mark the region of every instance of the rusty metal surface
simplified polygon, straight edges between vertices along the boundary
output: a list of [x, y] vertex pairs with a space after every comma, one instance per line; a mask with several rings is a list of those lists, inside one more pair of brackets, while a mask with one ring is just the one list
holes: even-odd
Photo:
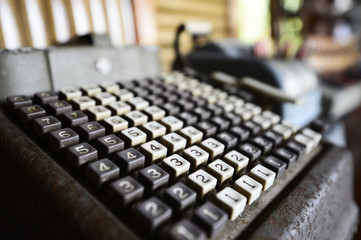
[[135, 239], [133, 235], [111, 214], [94, 198], [31, 141], [0, 112], [0, 161], [1, 165], [0, 184], [0, 202], [1, 212], [10, 223], [14, 224], [19, 239]]
[[276, 208], [264, 214], [269, 215], [262, 224], [255, 226], [256, 230], [252, 235], [245, 237], [248, 239], [333, 239], [337, 240], [342, 239], [352, 239], [356, 230], [358, 219], [358, 208], [354, 202], [353, 189], [353, 161], [350, 152], [340, 148], [333, 147], [321, 158], [317, 162], [310, 171], [291, 191], [284, 193], [284, 198], [278, 203]]

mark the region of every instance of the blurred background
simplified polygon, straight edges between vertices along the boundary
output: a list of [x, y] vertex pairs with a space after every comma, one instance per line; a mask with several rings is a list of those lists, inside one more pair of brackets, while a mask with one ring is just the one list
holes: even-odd
[[208, 23], [212, 29], [196, 47], [193, 34], [182, 34], [179, 39], [180, 53], [185, 55], [193, 51], [197, 47], [214, 42], [221, 42], [227, 40], [227, 44], [237, 42], [237, 49], [248, 55], [262, 59], [281, 59], [286, 60], [299, 59], [309, 64], [319, 77], [323, 86], [324, 108], [323, 116], [333, 121], [336, 131], [344, 132], [333, 137], [335, 144], [347, 146], [352, 150], [355, 160], [355, 197], [360, 206], [361, 198], [361, 176], [358, 172], [361, 167], [361, 130], [359, 126], [361, 122], [361, 63], [360, 54], [361, 32], [361, 0], [183, 0], [0, 0], [0, 48], [15, 50], [22, 47], [29, 47], [41, 49], [56, 45], [81, 44], [84, 35], [108, 35], [113, 46], [120, 47], [135, 45], [157, 45], [160, 49], [159, 53], [163, 71], [171, 71], [176, 55], [174, 48], [177, 28], [183, 23], [190, 21], [200, 21]]

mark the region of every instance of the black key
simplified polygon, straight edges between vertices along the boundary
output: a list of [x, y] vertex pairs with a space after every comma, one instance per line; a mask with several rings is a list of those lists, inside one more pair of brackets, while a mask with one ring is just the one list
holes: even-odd
[[21, 107], [19, 110], [19, 116], [21, 120], [25, 123], [28, 123], [36, 118], [42, 117], [46, 115], [46, 111], [41, 107], [38, 105], [33, 105], [29, 106]]
[[135, 83], [131, 81], [128, 81], [124, 82], [120, 82], [119, 84], [122, 88], [131, 89], [136, 87]]
[[223, 113], [223, 108], [214, 104], [208, 104], [206, 107], [207, 109], [211, 111], [213, 116], [215, 116], [219, 115]]
[[287, 164], [283, 161], [273, 156], [270, 156], [262, 160], [262, 163], [263, 165], [276, 173], [276, 178], [280, 177], [284, 173], [287, 166]]
[[49, 134], [49, 143], [52, 148], [57, 151], [59, 151], [65, 148], [79, 143], [79, 135], [75, 133], [72, 129], [68, 128], [64, 128], [59, 130], [54, 131]]
[[217, 127], [213, 124], [207, 121], [205, 121], [198, 123], [196, 126], [196, 128], [203, 132], [204, 136], [204, 139], [209, 137], [213, 135], [217, 132]]
[[95, 121], [87, 123], [86, 123], [79, 125], [79, 131], [78, 131], [80, 136], [83, 141], [90, 141], [100, 137], [105, 136], [105, 128]]
[[235, 126], [230, 129], [230, 132], [236, 136], [237, 138], [238, 136], [239, 142], [242, 142], [248, 139], [250, 135], [250, 131], [245, 128], [239, 126]]
[[115, 153], [124, 149], [124, 142], [113, 134], [110, 134], [103, 137], [98, 138], [95, 143], [97, 149], [98, 149], [100, 158], [101, 157], [104, 157], [109, 156]]
[[196, 192], [195, 192], [187, 186], [184, 184], [180, 182], [178, 182], [171, 187], [166, 190], [164, 194], [164, 201], [166, 202], [175, 209], [178, 213], [181, 212], [190, 207], [193, 206], [196, 200]]
[[290, 151], [285, 148], [279, 148], [273, 153], [281, 160], [282, 160], [287, 163], [287, 168], [288, 168], [294, 164], [297, 159], [297, 154], [294, 153]]
[[169, 102], [161, 106], [165, 111], [166, 111], [167, 115], [175, 115], [179, 113], [180, 111], [180, 107], [174, 104], [175, 103], [169, 103]]
[[255, 145], [257, 147], [261, 149], [263, 153], [269, 152], [272, 149], [273, 145], [271, 141], [261, 136], [258, 136], [251, 139], [251, 143]]
[[169, 174], [162, 169], [157, 165], [153, 164], [141, 170], [138, 177], [140, 182], [145, 186], [147, 194], [148, 193], [152, 193], [158, 190], [167, 186], [169, 178]]
[[249, 157], [250, 161], [253, 161], [257, 159], [261, 156], [262, 152], [261, 149], [258, 148], [251, 144], [247, 143], [245, 143], [239, 147], [239, 151], [248, 157]]
[[164, 90], [155, 85], [151, 85], [147, 87], [148, 89], [151, 93], [151, 94], [156, 95], [161, 94], [163, 91]]
[[109, 187], [108, 191], [109, 197], [113, 202], [117, 208], [123, 208], [138, 201], [143, 198], [144, 187], [134, 179], [132, 177], [128, 176], [114, 182], [109, 185]]
[[177, 117], [181, 120], [183, 121], [186, 126], [195, 124], [198, 120], [196, 115], [190, 112], [183, 112], [177, 115]]
[[212, 123], [217, 126], [218, 131], [222, 131], [228, 129], [230, 125], [230, 121], [225, 118], [220, 116], [217, 116], [215, 117], [210, 120], [211, 122]]
[[297, 154], [298, 155], [298, 159], [302, 157], [305, 153], [306, 149], [306, 147], [302, 145], [295, 142], [295, 141], [292, 140], [288, 142], [285, 146], [287, 149]]
[[206, 239], [206, 235], [204, 231], [199, 228], [199, 227], [189, 220], [187, 219], [183, 219], [172, 226], [168, 232], [167, 239], [176, 240], [191, 240], [189, 239], [196, 240], [204, 240]]
[[207, 104], [207, 100], [199, 97], [192, 96], [191, 98], [190, 96], [190, 100], [196, 104], [196, 106], [201, 107], [205, 106]]
[[88, 165], [87, 165], [85, 173], [87, 178], [92, 184], [93, 186], [98, 187], [99, 187], [105, 183], [117, 179], [119, 176], [119, 168], [107, 158], [103, 158], [103, 159], [93, 162]]
[[231, 122], [231, 125], [239, 125], [241, 123], [242, 119], [240, 116], [232, 112], [228, 112], [223, 115], [225, 118]]
[[236, 93], [237, 96], [243, 99], [247, 102], [252, 102], [255, 97], [250, 91], [242, 90], [243, 89], [238, 89]]
[[128, 89], [131, 91], [137, 96], [140, 97], [147, 96], [149, 95], [149, 91], [146, 89], [142, 87], [136, 87], [138, 88]]
[[206, 110], [207, 109], [200, 107], [196, 107], [198, 108], [195, 108], [192, 112], [197, 115], [200, 121], [206, 120], [210, 118], [212, 113], [210, 112], [212, 111]]
[[227, 220], [227, 213], [222, 210], [213, 204], [209, 202], [206, 202], [200, 207], [196, 210], [193, 219], [206, 233], [209, 238], [212, 238], [217, 236], [224, 228], [226, 224]]
[[[184, 91], [186, 90], [180, 91], [179, 89], [178, 94], [182, 99], [187, 99], [191, 97], [193, 95], [188, 91]], [[194, 107], [194, 104], [192, 101], [193, 105]], [[186, 100], [189, 101], [191, 100]]]
[[255, 135], [259, 133], [261, 130], [262, 129], [261, 126], [251, 121], [247, 121], [243, 123], [242, 126], [247, 129], [251, 132], [251, 135]]
[[178, 89], [177, 88], [175, 85], [174, 85], [162, 83], [163, 84], [161, 84], [164, 89], [164, 90], [172, 92]]
[[139, 205], [135, 209], [135, 211], [133, 215], [135, 224], [141, 228], [138, 230], [144, 231], [148, 234], [152, 234], [162, 225], [171, 218], [172, 214], [172, 209], [156, 197], [152, 197]]
[[269, 130], [265, 132], [264, 131], [263, 136], [266, 138], [272, 141], [275, 146], [279, 145], [282, 141], [283, 139], [282, 135], [279, 134], [271, 130]]
[[227, 151], [232, 148], [235, 147], [238, 141], [237, 137], [225, 131], [218, 134], [217, 134], [215, 138], [221, 142], [225, 145], [225, 151]]
[[161, 95], [165, 100], [167, 102], [173, 102], [177, 100], [179, 99], [177, 98], [179, 98], [177, 94], [173, 92], [165, 91], [167, 92], [163, 92]]
[[145, 96], [144, 99], [148, 101], [149, 103], [150, 101], [150, 105], [161, 105], [161, 107], [164, 102], [164, 99], [158, 96], [154, 95], [149, 95], [151, 96]]
[[61, 129], [62, 126], [60, 121], [53, 116], [43, 116], [45, 117], [36, 118], [33, 122], [33, 126], [35, 133], [39, 135], [40, 136], [42, 136], [53, 131]]
[[66, 151], [66, 159], [71, 166], [76, 169], [77, 169], [86, 164], [87, 163], [95, 161], [98, 159], [98, 154], [97, 150], [87, 143], [81, 143], [74, 146], [69, 147]]
[[145, 161], [145, 156], [135, 149], [133, 148], [129, 148], [124, 150], [117, 153], [116, 156], [115, 163], [120, 167], [122, 175], [123, 174], [128, 174], [141, 169], [144, 167]]
[[56, 115], [56, 116], [64, 113], [72, 111], [72, 106], [67, 102], [63, 100], [61, 100], [59, 101], [51, 102], [46, 105], [46, 109], [48, 113], [52, 115]]
[[183, 99], [181, 99], [175, 102], [179, 107], [180, 105], [181, 111], [188, 111], [194, 108], [195, 104], [193, 102]]
[[32, 100], [24, 95], [19, 95], [17, 96], [13, 96], [7, 97], [7, 106], [10, 111], [14, 113], [17, 110], [22, 107], [28, 106], [32, 105]]
[[62, 121], [66, 127], [74, 127], [84, 123], [87, 123], [88, 121], [88, 117], [87, 115], [80, 111], [73, 111], [65, 113], [61, 116]]
[[145, 87], [149, 84], [148, 80], [144, 79], [137, 79], [132, 81], [136, 86], [141, 87]]
[[315, 131], [322, 134], [326, 132], [328, 129], [330, 125], [329, 123], [320, 119], [317, 119], [312, 122], [311, 123], [310, 128]]
[[44, 92], [39, 92], [34, 94], [34, 100], [37, 104], [44, 105], [48, 103], [58, 101], [58, 95], [55, 93], [51, 91], [42, 91]]

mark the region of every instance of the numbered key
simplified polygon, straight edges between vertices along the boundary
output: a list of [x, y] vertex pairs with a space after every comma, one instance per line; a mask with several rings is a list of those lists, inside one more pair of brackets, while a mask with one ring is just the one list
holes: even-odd
[[151, 121], [151, 122], [146, 123], [142, 125], [141, 129], [147, 134], [148, 138], [148, 140], [151, 140], [165, 135], [167, 130], [166, 131], [166, 127], [159, 123], [155, 121]]
[[127, 119], [131, 126], [138, 126], [143, 124], [147, 122], [148, 120], [148, 116], [143, 113], [139, 111], [132, 111], [125, 114], [124, 115], [125, 118]]
[[124, 142], [116, 136], [114, 134], [110, 134], [103, 137], [97, 138], [95, 144], [98, 150], [100, 158], [110, 156], [114, 154], [119, 151], [120, 151], [124, 149]]
[[262, 190], [262, 184], [261, 184], [252, 178], [246, 175], [244, 175], [234, 182], [233, 187], [233, 188], [239, 192], [243, 195], [247, 197], [248, 201], [247, 202], [249, 206], [251, 204], [259, 197]]
[[116, 133], [128, 128], [129, 123], [124, 118], [117, 116], [111, 116], [113, 117], [105, 118], [102, 124], [104, 125], [107, 132], [110, 133]]
[[69, 101], [71, 100], [82, 96], [82, 92], [78, 89], [73, 87], [67, 87], [69, 88], [64, 88], [59, 91], [59, 95], [61, 98], [66, 100]]
[[312, 151], [312, 149], [316, 146], [316, 142], [313, 139], [306, 136], [302, 134], [296, 134], [293, 139], [298, 143], [306, 147], [306, 153], [308, 153]]
[[119, 85], [117, 83], [109, 81], [104, 81], [99, 84], [102, 89], [107, 92], [111, 93], [115, 92], [119, 90]]
[[147, 165], [148, 165], [160, 162], [162, 159], [166, 157], [167, 153], [167, 148], [155, 140], [152, 140], [152, 141], [145, 143], [140, 146], [140, 152], [146, 157]]
[[234, 173], [237, 174], [241, 171], [246, 168], [249, 162], [249, 158], [246, 156], [235, 150], [232, 150], [224, 156], [223, 160], [234, 168]]
[[86, 84], [88, 85], [84, 85], [81, 87], [81, 91], [86, 95], [89, 96], [93, 96], [98, 93], [102, 92], [102, 89], [98, 86], [94, 84]]
[[91, 107], [87, 109], [86, 114], [88, 115], [91, 120], [98, 121], [102, 120], [111, 116], [111, 111], [107, 108], [103, 106], [99, 105], [97, 106]]
[[93, 186], [98, 187], [99, 187], [105, 183], [117, 179], [119, 176], [119, 168], [107, 158], [105, 158], [100, 160], [93, 162], [88, 165], [87, 165], [85, 173], [87, 178], [92, 184]]
[[312, 130], [308, 128], [306, 128], [302, 130], [302, 134], [314, 140], [315, 144], [314, 148], [315, 147], [316, 147], [320, 142], [322, 138], [322, 135], [319, 133]]
[[202, 199], [204, 198], [212, 192], [214, 191], [217, 184], [217, 179], [208, 173], [201, 169], [200, 169], [195, 172], [187, 177], [187, 185], [189, 186], [196, 191], [199, 198]]
[[179, 133], [181, 135], [187, 140], [188, 146], [190, 146], [197, 143], [201, 142], [203, 135], [203, 133], [194, 127], [193, 126], [189, 126], [180, 130]]
[[41, 91], [43, 92], [38, 92], [34, 94], [34, 100], [37, 104], [44, 105], [48, 103], [58, 101], [58, 97], [56, 93], [51, 91]]
[[108, 107], [111, 111], [113, 115], [122, 115], [126, 113], [131, 111], [131, 106], [128, 104], [122, 101], [117, 101], [108, 105]]
[[263, 185], [263, 191], [266, 191], [274, 182], [276, 176], [275, 172], [271, 171], [271, 170], [259, 164], [252, 168], [251, 171], [249, 173], [250, 177], [251, 177]]
[[127, 101], [132, 98], [134, 97], [134, 93], [133, 93], [126, 89], [119, 89], [119, 90], [113, 93], [113, 95], [114, 95], [121, 101]]
[[190, 163], [183, 158], [177, 154], [174, 154], [169, 157], [164, 159], [162, 162], [162, 168], [167, 171], [170, 175], [170, 178], [174, 181], [175, 181], [184, 176], [187, 174], [188, 174], [190, 167]]
[[232, 134], [229, 133], [225, 131], [216, 135], [215, 138], [219, 141], [225, 145], [225, 149], [226, 151], [235, 147], [238, 141], [237, 137], [236, 137]]
[[195, 211], [193, 218], [194, 222], [196, 222], [206, 233], [209, 238], [213, 238], [217, 236], [225, 227], [228, 218], [227, 213], [222, 210], [212, 203], [208, 202], [206, 202], [200, 207]]
[[134, 221], [137, 225], [137, 226], [148, 234], [152, 234], [162, 225], [171, 218], [172, 214], [172, 209], [167, 205], [156, 197], [152, 197], [139, 205], [135, 208], [134, 217]]
[[277, 178], [284, 174], [285, 170], [287, 166], [287, 164], [283, 161], [271, 155], [261, 161], [263, 165], [271, 170], [276, 173], [276, 178]]
[[87, 163], [95, 161], [98, 159], [98, 153], [96, 149], [87, 143], [82, 143], [74, 146], [69, 147], [66, 152], [66, 159], [69, 164], [75, 169], [79, 169], [80, 167], [85, 165]]
[[121, 136], [124, 141], [125, 141], [126, 145], [132, 147], [137, 146], [146, 142], [147, 136], [145, 133], [138, 128], [137, 127], [133, 127], [131, 128], [126, 129], [122, 131], [121, 132]]
[[139, 170], [143, 168], [145, 163], [145, 156], [135, 149], [133, 148], [129, 148], [124, 150], [117, 153], [116, 154], [115, 162], [120, 168], [122, 175], [130, 174], [131, 173], [137, 170]]
[[297, 154], [290, 151], [285, 148], [278, 148], [274, 153], [279, 159], [287, 163], [287, 169], [295, 163], [297, 159]]
[[46, 115], [46, 111], [41, 107], [38, 105], [33, 105], [29, 106], [21, 107], [19, 110], [19, 114], [20, 118], [24, 123], [28, 123], [36, 118], [42, 117]]
[[207, 172], [208, 172], [213, 176], [217, 178], [217, 182], [218, 186], [221, 186], [232, 178], [234, 171], [233, 167], [223, 161], [219, 159], [218, 159], [207, 165]]
[[84, 112], [78, 111], [72, 111], [70, 112], [64, 113], [61, 117], [62, 121], [64, 124], [64, 126], [70, 127], [74, 127], [84, 123], [87, 123], [88, 121], [88, 116], [83, 113]]
[[240, 126], [235, 126], [230, 129], [230, 132], [234, 135], [239, 139], [239, 142], [242, 142], [246, 140], [250, 137], [251, 134], [250, 131], [245, 128], [244, 128]]
[[262, 153], [261, 149], [258, 148], [251, 144], [247, 143], [246, 144], [242, 144], [239, 148], [239, 151], [243, 154], [247, 156], [250, 160], [250, 161], [254, 161], [260, 157]]
[[196, 192], [195, 192], [184, 184], [180, 182], [178, 182], [171, 187], [167, 188], [164, 194], [164, 201], [168, 203], [171, 206], [179, 213], [193, 206], [196, 201]]
[[278, 134], [275, 132], [271, 130], [269, 130], [263, 133], [263, 137], [264, 137], [272, 141], [273, 145], [277, 146], [281, 143], [283, 139], [282, 135]]
[[194, 223], [187, 219], [183, 219], [171, 227], [169, 231], [168, 232], [167, 239], [176, 240], [206, 240], [206, 233], [195, 224]]
[[56, 151], [60, 151], [65, 148], [79, 143], [79, 135], [75, 133], [72, 129], [68, 128], [64, 128], [64, 129], [57, 130], [50, 133], [49, 136], [49, 143], [52, 148]]
[[93, 122], [86, 123], [79, 125], [79, 132], [78, 130], [81, 139], [84, 141], [90, 141], [100, 137], [105, 136], [105, 128], [102, 126], [97, 122], [93, 121]]
[[298, 159], [302, 157], [305, 153], [306, 147], [292, 140], [288, 142], [287, 143], [284, 147], [291, 151], [297, 154], [298, 155]]
[[52, 115], [56, 115], [57, 116], [64, 113], [72, 111], [72, 106], [68, 102], [61, 100], [59, 101], [51, 102], [46, 105], [45, 107], [48, 113]]
[[129, 176], [122, 178], [110, 184], [108, 192], [109, 192], [109, 198], [112, 200], [116, 207], [121, 209], [126, 207], [142, 199], [144, 191], [144, 187], [138, 182], [133, 178]]
[[171, 132], [179, 130], [183, 127], [183, 122], [177, 118], [173, 116], [167, 116], [160, 120], [161, 124], [165, 126], [166, 127], [168, 132]]
[[188, 111], [189, 112], [183, 112], [177, 115], [179, 119], [183, 121], [184, 125], [189, 126], [187, 125], [192, 125], [196, 123], [198, 119], [197, 120], [197, 115], [194, 114]]
[[247, 198], [233, 189], [229, 187], [225, 187], [222, 191], [218, 192], [215, 199], [218, 206], [223, 209], [227, 213], [230, 220], [233, 221], [242, 213], [245, 207], [247, 202]]
[[217, 127], [213, 124], [207, 121], [204, 121], [199, 123], [196, 126], [196, 128], [203, 132], [204, 138], [210, 137], [211, 136], [217, 133]]
[[270, 111], [264, 111], [263, 110], [262, 115], [270, 119], [272, 123], [272, 124], [276, 124], [280, 122], [281, 118], [280, 116]]
[[261, 149], [263, 153], [267, 153], [268, 152], [272, 149], [273, 145], [271, 141], [261, 136], [257, 136], [252, 139], [251, 138], [251, 143], [253, 144], [260, 149]]
[[174, 153], [182, 150], [185, 149], [187, 143], [186, 139], [180, 136], [179, 134], [175, 133], [169, 133], [161, 138], [162, 143], [168, 148], [168, 154], [172, 154]]
[[277, 124], [273, 126], [272, 130], [277, 133], [281, 135], [282, 135], [283, 139], [286, 140], [291, 137], [292, 133], [292, 129], [281, 124]]
[[83, 96], [72, 100], [73, 105], [75, 109], [81, 110], [85, 110], [91, 107], [94, 107], [96, 104], [95, 100], [87, 96]]
[[147, 115], [149, 119], [155, 121], [155, 120], [159, 120], [165, 117], [166, 112], [162, 109], [157, 106], [153, 105], [154, 106], [150, 106], [144, 109], [143, 112]]
[[251, 135], [257, 135], [261, 130], [262, 129], [261, 126], [257, 124], [252, 121], [247, 121], [243, 123], [242, 126], [243, 127], [250, 131], [251, 133]]
[[144, 99], [141, 97], [135, 97], [130, 99], [126, 102], [131, 106], [133, 110], [141, 110], [147, 108], [149, 106], [149, 102]]
[[24, 95], [16, 95], [18, 96], [13, 96], [7, 97], [7, 106], [9, 110], [13, 113], [22, 107], [24, 107], [32, 105], [32, 102], [30, 98]]
[[148, 167], [141, 170], [138, 177], [140, 182], [145, 186], [147, 194], [148, 193], [152, 193], [158, 190], [167, 186], [169, 179], [169, 174], [162, 169], [157, 165], [153, 164]]
[[201, 142], [200, 146], [209, 153], [210, 159], [214, 159], [219, 156], [223, 154], [225, 147], [222, 143], [213, 138], [209, 138]]
[[194, 145], [184, 150], [183, 155], [183, 157], [189, 161], [191, 165], [191, 169], [194, 170], [196, 170], [201, 167], [205, 165], [208, 161], [209, 157], [209, 153], [205, 151], [199, 147]]
[[57, 130], [61, 129], [62, 126], [60, 121], [56, 118], [53, 116], [45, 116], [43, 117], [42, 117], [34, 119], [33, 124], [33, 126], [34, 130], [37, 135], [42, 136], [51, 132]]
[[262, 130], [265, 130], [271, 127], [272, 123], [270, 119], [268, 117], [261, 115], [255, 115], [252, 119], [252, 121], [262, 127]]
[[110, 93], [108, 92], [102, 92], [95, 94], [94, 97], [95, 100], [98, 105], [108, 105], [116, 101], [116, 97]]

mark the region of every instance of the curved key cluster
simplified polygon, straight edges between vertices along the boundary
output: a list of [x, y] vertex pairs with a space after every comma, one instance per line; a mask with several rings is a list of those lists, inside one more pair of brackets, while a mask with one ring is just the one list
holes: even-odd
[[18, 116], [24, 124], [31, 127], [37, 136], [47, 141], [50, 147], [64, 158], [71, 168], [78, 169], [95, 189], [106, 188], [110, 199], [118, 210], [132, 209], [135, 223], [148, 234], [154, 234], [165, 225], [169, 225], [166, 238], [202, 239], [217, 236], [224, 228], [228, 219], [232, 221], [240, 216], [247, 204], [251, 204], [273, 185], [275, 180], [283, 175], [296, 161], [316, 148], [322, 138], [320, 134], [308, 128], [299, 130], [281, 120], [279, 116], [269, 111], [264, 111], [258, 106], [239, 97], [178, 73], [170, 73], [157, 78], [130, 81], [122, 83], [104, 82], [99, 85], [90, 84], [79, 88], [65, 88], [56, 93], [49, 91], [36, 93], [32, 99], [26, 96], [16, 96], [8, 97], [7, 102], [9, 109]]

